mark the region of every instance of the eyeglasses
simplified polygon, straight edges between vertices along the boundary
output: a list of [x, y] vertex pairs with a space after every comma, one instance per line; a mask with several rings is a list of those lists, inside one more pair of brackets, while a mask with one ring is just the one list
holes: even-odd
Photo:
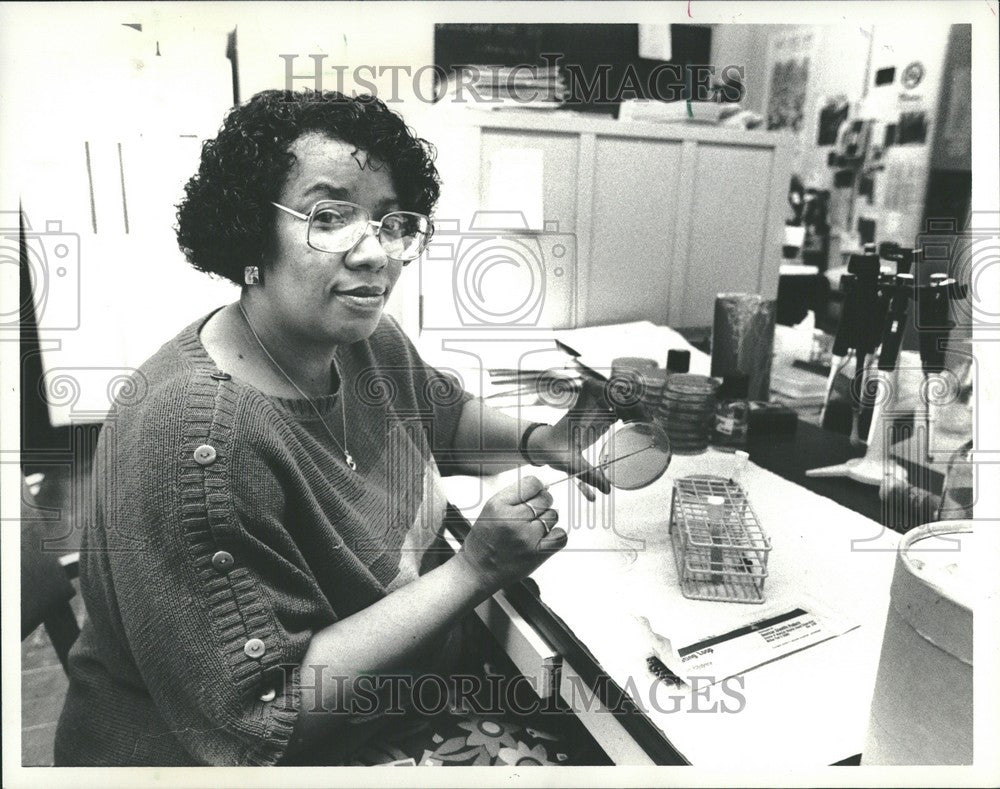
[[307, 221], [307, 245], [319, 251], [334, 253], [347, 252], [355, 247], [370, 228], [374, 229], [377, 238], [386, 254], [391, 258], [407, 263], [417, 258], [425, 249], [433, 234], [433, 224], [427, 216], [415, 212], [397, 211], [388, 213], [378, 222], [372, 220], [370, 213], [362, 206], [344, 201], [325, 200], [316, 203], [306, 215], [272, 201], [274, 206], [300, 220]]

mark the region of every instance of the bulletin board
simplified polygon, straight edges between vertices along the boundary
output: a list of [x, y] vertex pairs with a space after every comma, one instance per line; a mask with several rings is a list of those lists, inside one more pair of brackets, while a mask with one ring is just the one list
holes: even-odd
[[[603, 73], [613, 95], [617, 87], [628, 84], [635, 88], [627, 98], [653, 98], [648, 90], [650, 73], [663, 63], [685, 66], [711, 63], [712, 28], [707, 25], [669, 25], [669, 46], [662, 46], [660, 54], [670, 53], [669, 61], [641, 57], [639, 24], [437, 24], [434, 33], [434, 63], [448, 71], [461, 64], [511, 66], [522, 64], [545, 66], [547, 62], [541, 55], [557, 53], [562, 56], [560, 66], [578, 69], [581, 76], [576, 85], [570, 81], [572, 110], [617, 113], [618, 101], [592, 101], [582, 83], [593, 84]], [[657, 93], [680, 96], [686, 84], [682, 76], [672, 86], [670, 72], [658, 73], [653, 79]]]
[[807, 103], [811, 63], [814, 69], [816, 41], [816, 34], [812, 28], [801, 27], [789, 32], [773, 37], [770, 43], [768, 58], [767, 98], [764, 104], [767, 130], [787, 130], [797, 134], [806, 126]]

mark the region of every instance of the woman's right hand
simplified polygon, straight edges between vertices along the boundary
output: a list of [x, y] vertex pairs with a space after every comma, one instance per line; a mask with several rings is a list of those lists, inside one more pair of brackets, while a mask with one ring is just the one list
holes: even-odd
[[559, 514], [551, 508], [552, 496], [539, 479], [533, 476], [528, 476], [502, 490], [488, 500], [465, 540], [460, 554], [490, 591], [495, 591], [526, 577], [554, 553], [564, 547], [567, 541], [566, 531], [556, 526]]

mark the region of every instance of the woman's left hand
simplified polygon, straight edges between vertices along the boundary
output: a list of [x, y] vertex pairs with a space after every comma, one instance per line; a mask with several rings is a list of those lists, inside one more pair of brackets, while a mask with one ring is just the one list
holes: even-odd
[[614, 419], [581, 419], [580, 415], [572, 409], [554, 425], [546, 425], [535, 429], [529, 437], [526, 453], [534, 463], [547, 465], [571, 475], [578, 475], [579, 489], [590, 502], [596, 499], [593, 487], [606, 494], [611, 490], [610, 481], [600, 469], [593, 466], [584, 458], [583, 451], [607, 431]]

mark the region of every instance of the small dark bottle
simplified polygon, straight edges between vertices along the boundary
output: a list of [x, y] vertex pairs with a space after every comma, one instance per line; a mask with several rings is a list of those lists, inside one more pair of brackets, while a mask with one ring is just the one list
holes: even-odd
[[717, 401], [712, 438], [713, 446], [725, 449], [741, 449], [746, 447], [749, 417], [749, 406], [748, 401], [749, 379], [746, 374], [731, 374], [724, 377], [722, 383], [717, 392]]
[[679, 349], [672, 349], [668, 351], [667, 362], [667, 370], [668, 374], [689, 372], [690, 362], [690, 351]]

